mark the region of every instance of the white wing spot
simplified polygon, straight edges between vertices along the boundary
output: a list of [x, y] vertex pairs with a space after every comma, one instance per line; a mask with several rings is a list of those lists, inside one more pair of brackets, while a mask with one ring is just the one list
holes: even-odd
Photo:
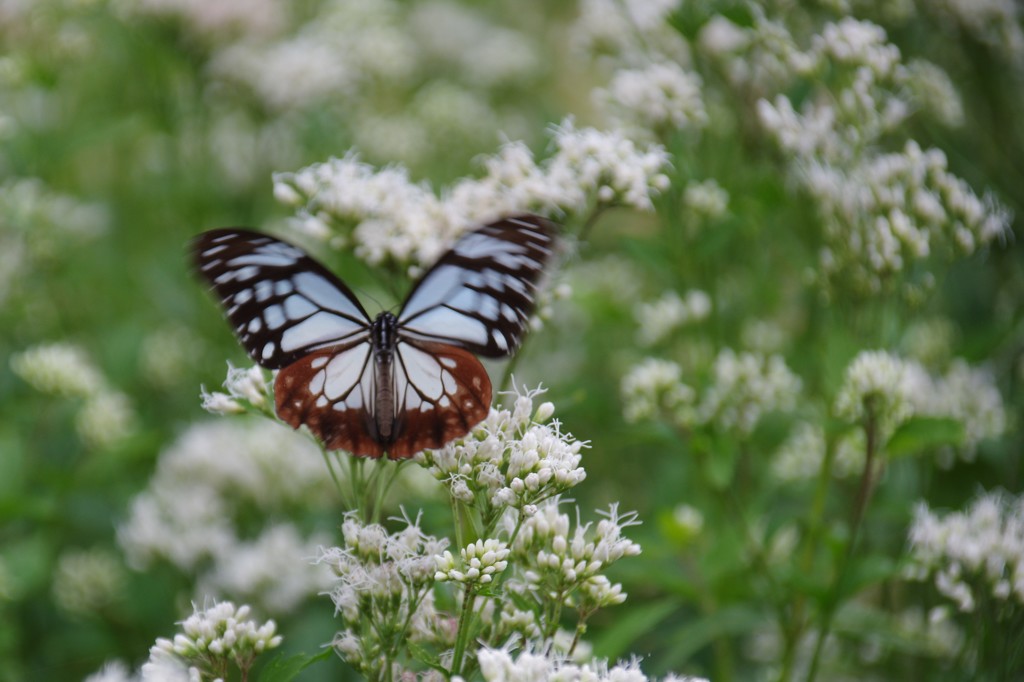
[[273, 285], [270, 281], [262, 280], [264, 281], [256, 282], [255, 289], [256, 300], [259, 302], [263, 302], [267, 300], [272, 296], [273, 290]]
[[263, 313], [264, 318], [269, 329], [273, 330], [282, 327], [285, 323], [286, 319], [284, 313], [280, 305], [272, 305], [264, 310]]
[[259, 332], [262, 328], [262, 321], [259, 317], [251, 319], [248, 325], [248, 333], [254, 333]]
[[274, 353], [275, 345], [273, 342], [269, 342], [262, 348], [262, 359], [266, 360], [270, 359]]
[[315, 358], [311, 361], [311, 367], [314, 369], [318, 369], [324, 366], [327, 362], [328, 358], [324, 356], [319, 357]]

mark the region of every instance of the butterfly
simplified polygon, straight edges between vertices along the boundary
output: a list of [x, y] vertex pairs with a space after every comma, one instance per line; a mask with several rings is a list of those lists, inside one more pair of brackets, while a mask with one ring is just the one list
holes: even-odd
[[464, 435], [488, 415], [493, 390], [487, 372], [475, 355], [494, 358], [510, 355], [519, 347], [533, 309], [540, 279], [555, 249], [555, 224], [536, 215], [518, 215], [487, 224], [460, 237], [415, 284], [396, 315], [384, 310], [372, 320], [347, 285], [298, 247], [265, 234], [241, 228], [217, 229], [200, 234], [189, 244], [194, 271], [211, 286], [245, 350], [261, 367], [278, 370], [274, 388], [277, 416], [297, 430], [303, 423], [330, 449], [343, 449], [357, 456], [407, 458], [424, 449], [434, 449]]

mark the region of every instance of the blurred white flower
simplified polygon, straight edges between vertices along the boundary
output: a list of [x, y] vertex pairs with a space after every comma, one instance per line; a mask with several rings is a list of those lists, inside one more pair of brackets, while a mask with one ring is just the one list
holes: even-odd
[[[574, 663], [553, 649], [541, 651], [523, 650], [514, 656], [510, 650], [482, 647], [477, 653], [481, 673], [486, 682], [541, 682], [551, 680], [574, 680], [590, 682], [647, 682], [649, 678], [641, 671], [637, 660], [610, 665], [600, 660], [584, 663]], [[670, 674], [663, 678], [665, 682], [707, 682], [707, 679]]]
[[932, 577], [939, 592], [954, 602], [960, 611], [971, 612], [981, 603], [995, 604], [993, 613], [1005, 609], [1019, 614], [1024, 602], [1024, 500], [994, 493], [979, 496], [966, 511], [950, 513], [942, 517], [922, 502], [915, 510], [913, 523], [908, 533], [910, 561], [907, 572], [911, 579], [924, 580]]
[[659, 342], [679, 327], [703, 321], [710, 315], [712, 305], [710, 297], [703, 291], [695, 289], [687, 291], [684, 298], [680, 298], [676, 292], [671, 290], [652, 303], [640, 303], [634, 313], [639, 325], [638, 340], [641, 345], [649, 346]]
[[34, 346], [12, 356], [10, 362], [12, 370], [19, 376], [39, 391], [59, 396], [70, 397], [88, 397], [102, 390], [107, 382], [83, 349], [79, 346], [64, 342], [58, 342]]
[[160, 455], [156, 472], [145, 490], [132, 501], [129, 517], [118, 527], [118, 540], [132, 566], [141, 569], [160, 559], [168, 561], [183, 571], [197, 571], [197, 583], [231, 596], [244, 596], [268, 610], [286, 612], [298, 604], [299, 599], [319, 592], [323, 585], [323, 574], [308, 565], [320, 538], [299, 535], [295, 528], [276, 524], [254, 540], [245, 536], [239, 516], [243, 509], [260, 508], [267, 515], [299, 505], [305, 510], [328, 506], [334, 489], [318, 450], [308, 439], [265, 419], [245, 420], [240, 419], [196, 424]]
[[700, 129], [707, 124], [708, 118], [701, 91], [702, 81], [695, 72], [687, 71], [674, 62], [662, 62], [635, 69], [623, 69], [616, 72], [607, 87], [594, 91], [593, 96], [599, 105], [607, 109], [613, 121], [657, 132], [665, 128], [686, 129]]
[[621, 380], [621, 391], [624, 403], [624, 413], [628, 422], [654, 418], [663, 411], [671, 414], [687, 408], [692, 412], [696, 395], [693, 389], [681, 382], [682, 368], [674, 362], [652, 358], [648, 358], [630, 370]]
[[55, 604], [73, 616], [101, 616], [101, 611], [119, 598], [127, 576], [123, 565], [117, 556], [111, 551], [99, 548], [84, 550], [67, 550], [60, 555], [53, 576], [52, 588]]
[[780, 355], [765, 356], [747, 352], [738, 354], [727, 348], [719, 353], [714, 362], [712, 382], [704, 392], [695, 416], [696, 423], [714, 423], [721, 428], [730, 429], [735, 428], [742, 434], [749, 434], [764, 413], [774, 411], [786, 412], [794, 408], [802, 387], [802, 382], [788, 367]]
[[120, 392], [107, 390], [98, 392], [89, 397], [76, 416], [76, 429], [85, 444], [97, 450], [112, 447], [132, 434], [136, 427], [136, 416], [128, 396]]
[[332, 582], [332, 575], [323, 565], [312, 562], [314, 548], [328, 544], [327, 536], [302, 537], [294, 525], [283, 523], [268, 527], [253, 541], [240, 541], [228, 551], [221, 551], [210, 571], [202, 576], [198, 593], [225, 594], [259, 603], [272, 613], [290, 613], [306, 599], [329, 588]]
[[84, 682], [140, 682], [141, 677], [137, 675], [133, 675], [129, 667], [122, 661], [116, 660], [105, 663], [100, 670], [85, 678]]
[[697, 219], [706, 220], [718, 218], [724, 215], [728, 209], [729, 195], [727, 191], [720, 186], [716, 180], [710, 178], [703, 181], [691, 181], [686, 185], [683, 195], [683, 204]]
[[869, 415], [884, 425], [882, 433], [888, 433], [913, 414], [915, 393], [920, 386], [916, 382], [920, 377], [899, 357], [884, 351], [861, 351], [846, 369], [844, 381], [837, 395], [834, 408], [837, 416], [852, 421], [858, 421]]
[[981, 42], [987, 44], [1000, 53], [1005, 60], [1013, 64], [1020, 65], [1024, 60], [1024, 29], [1021, 25], [1021, 9], [1019, 4], [1013, 0], [926, 0], [920, 4], [924, 8], [950, 21], [958, 24]]

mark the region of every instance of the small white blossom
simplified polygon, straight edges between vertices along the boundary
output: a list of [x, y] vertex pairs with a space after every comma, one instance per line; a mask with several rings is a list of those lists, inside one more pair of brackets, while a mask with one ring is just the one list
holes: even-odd
[[461, 583], [472, 583], [487, 584], [504, 571], [508, 564], [507, 558], [510, 552], [507, 544], [495, 539], [487, 539], [471, 543], [460, 551], [461, 560], [456, 562], [451, 552], [445, 551], [443, 555], [436, 557], [437, 569], [433, 578], [438, 581], [453, 581]]
[[[189, 666], [187, 679], [191, 680], [195, 675], [190, 671], [195, 668], [208, 678], [228, 664], [234, 664], [246, 675], [257, 655], [281, 645], [282, 637], [276, 633], [276, 623], [271, 619], [260, 624], [251, 617], [251, 608], [245, 604], [236, 608], [232, 602], [219, 602], [201, 610], [193, 604], [194, 612], [190, 617], [179, 623], [182, 631], [171, 640], [161, 639], [151, 648], [149, 661], [142, 669], [142, 680], [175, 679]], [[173, 673], [163, 679], [160, 674]]]
[[[515, 392], [516, 399], [512, 410], [492, 408], [487, 418], [463, 439], [455, 441], [437, 450], [428, 450], [418, 454], [415, 459], [437, 479], [446, 483], [452, 496], [467, 503], [481, 493], [494, 505], [523, 509], [572, 488], [585, 478], [585, 471], [580, 465], [582, 450], [586, 444], [561, 431], [561, 423], [551, 418], [554, 406], [534, 408], [534, 399], [542, 390]], [[544, 422], [534, 420], [539, 416], [545, 417]]]

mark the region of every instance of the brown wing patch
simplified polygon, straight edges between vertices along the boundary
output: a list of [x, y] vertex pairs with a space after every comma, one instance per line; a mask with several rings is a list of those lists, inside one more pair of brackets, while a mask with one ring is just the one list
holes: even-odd
[[408, 458], [425, 449], [439, 448], [452, 440], [464, 436], [487, 416], [490, 408], [492, 387], [485, 369], [471, 352], [446, 344], [404, 339], [396, 349], [395, 379], [396, 419], [394, 440], [386, 446], [389, 459]]
[[373, 416], [376, 391], [374, 380], [372, 351], [368, 343], [358, 343], [350, 346], [338, 347], [315, 352], [287, 366], [278, 373], [275, 383], [275, 398], [277, 415], [296, 430], [304, 423], [324, 444], [327, 449], [343, 449], [357, 456], [380, 458], [386, 447], [380, 442]]

